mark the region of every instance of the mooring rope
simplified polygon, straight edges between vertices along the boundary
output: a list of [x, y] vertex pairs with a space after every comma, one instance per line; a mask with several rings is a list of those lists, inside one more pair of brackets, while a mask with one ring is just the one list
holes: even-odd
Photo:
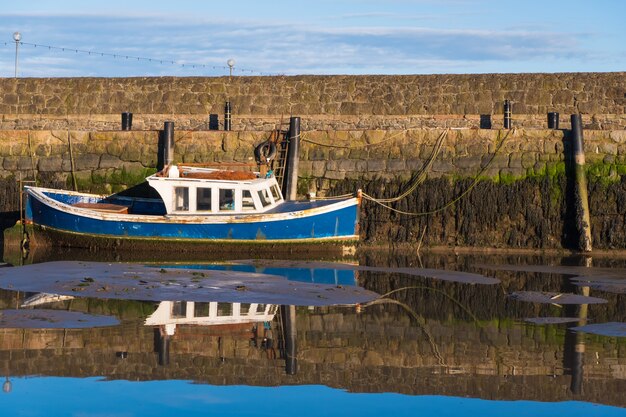
[[376, 146], [386, 144], [390, 140], [401, 135], [406, 133], [406, 130], [402, 130], [391, 135], [378, 142], [372, 143], [368, 143], [352, 145], [342, 145], [327, 143], [323, 143], [312, 140], [307, 138], [305, 134], [301, 134], [301, 141], [310, 143], [317, 146], [334, 148], [343, 149], [358, 149], [372, 146]]
[[417, 173], [413, 182], [405, 192], [396, 197], [384, 199], [377, 199], [365, 193], [362, 193], [363, 198], [370, 200], [374, 200], [379, 203], [389, 203], [398, 201], [403, 199], [414, 191], [426, 178], [428, 171], [432, 166], [441, 149], [450, 129], [446, 129], [439, 136], [431, 154], [422, 168]]
[[480, 180], [482, 174], [487, 170], [502, 147], [512, 130], [508, 130], [505, 136], [500, 140], [501, 135], [501, 131], [499, 129], [497, 139], [500, 141], [488, 162], [481, 169], [475, 177], [472, 183], [469, 187], [451, 201], [435, 209], [423, 212], [409, 212], [397, 209], [396, 209], [385, 203], [385, 199], [377, 199], [364, 193], [363, 194], [363, 198], [378, 204], [387, 209], [396, 213], [411, 216], [422, 216], [434, 214], [444, 210], [457, 202], [470, 192], [477, 184]]
[[[439, 136], [431, 154], [424, 165], [416, 175], [414, 181], [408, 189], [399, 196], [388, 199], [378, 199], [377, 201], [384, 203], [397, 201], [404, 198], [416, 189], [415, 188], [426, 179], [427, 170], [430, 169], [441, 149], [450, 129], [445, 129]], [[352, 193], [344, 194], [344, 195], [324, 197], [316, 197], [317, 200], [325, 200], [346, 198], [354, 195]], [[308, 140], [308, 142], [321, 146], [336, 147], [342, 148], [342, 146], [337, 146], [321, 144]], [[372, 144], [359, 145], [359, 147], [378, 145], [385, 142], [391, 138], [387, 138], [385, 141]], [[362, 197], [368, 199], [372, 199], [372, 197], [362, 192]], [[397, 134], [404, 133], [405, 132], [400, 132]], [[394, 137], [398, 134], [391, 136]]]
[[433, 354], [441, 366], [446, 366], [446, 362], [440, 352], [433, 336], [427, 327], [427, 323], [425, 318], [419, 315], [407, 304], [391, 298], [386, 298], [380, 297], [376, 299], [364, 304], [363, 307], [368, 307], [373, 305], [389, 303], [397, 305], [405, 309], [408, 313], [417, 323], [426, 336], [431, 348]]

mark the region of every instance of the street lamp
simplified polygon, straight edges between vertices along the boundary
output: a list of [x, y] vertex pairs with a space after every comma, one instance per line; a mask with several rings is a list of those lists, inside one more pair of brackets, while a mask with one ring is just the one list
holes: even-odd
[[227, 64], [229, 67], [229, 77], [232, 77], [232, 74], [233, 68], [235, 64], [235, 60], [231, 58], [232, 59], [228, 59]]
[[13, 38], [15, 42], [16, 47], [15, 58], [15, 78], [17, 78], [18, 68], [18, 56], [19, 44], [21, 40], [21, 34], [17, 31], [13, 33]]

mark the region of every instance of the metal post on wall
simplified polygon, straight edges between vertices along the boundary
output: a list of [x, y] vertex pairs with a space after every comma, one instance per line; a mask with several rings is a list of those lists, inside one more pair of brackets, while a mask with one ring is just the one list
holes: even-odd
[[504, 129], [511, 129], [511, 121], [512, 111], [511, 104], [510, 100], [505, 100], [504, 103], [504, 119], [503, 123], [504, 125]]
[[548, 112], [547, 115], [548, 125], [548, 129], [559, 129], [559, 113], [557, 112]]
[[228, 100], [225, 104], [224, 126], [224, 131], [230, 131], [231, 129], [231, 104]]
[[290, 120], [289, 137], [289, 141], [284, 173], [285, 177], [283, 192], [286, 201], [295, 201], [297, 196], [297, 186], [299, 163], [300, 124], [300, 117], [291, 117]]
[[132, 129], [132, 120], [133, 114], [129, 112], [122, 112], [121, 115], [121, 129], [124, 131], [128, 131]]

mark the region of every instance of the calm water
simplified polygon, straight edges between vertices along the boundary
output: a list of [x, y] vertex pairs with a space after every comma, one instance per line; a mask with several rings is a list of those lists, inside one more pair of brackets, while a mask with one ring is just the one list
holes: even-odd
[[[20, 258], [4, 257], [11, 264], [30, 264], [63, 259], [82, 262], [0, 267], [0, 373], [4, 380], [4, 393], [0, 393], [1, 415], [48, 416], [82, 415], [115, 416], [186, 415], [280, 416], [361, 415], [414, 415], [609, 416], [626, 415], [626, 277], [626, 262], [616, 260], [518, 256], [454, 255], [363, 254], [348, 260], [255, 260], [168, 259], [162, 255], [99, 254], [73, 251]], [[119, 272], [106, 265], [118, 260], [137, 262]], [[113, 274], [123, 274], [131, 283], [115, 287], [122, 280]], [[79, 265], [79, 273], [67, 265]]]

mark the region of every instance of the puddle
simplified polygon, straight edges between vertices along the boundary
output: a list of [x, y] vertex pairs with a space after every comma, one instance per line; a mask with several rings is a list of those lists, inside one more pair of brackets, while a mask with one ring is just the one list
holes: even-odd
[[500, 283], [500, 280], [475, 273], [428, 268], [386, 267], [377, 267], [325, 262], [303, 261], [275, 260], [237, 260], [233, 261], [228, 261], [228, 264], [235, 265], [251, 265], [256, 267], [287, 268], [302, 268], [325, 269], [347, 270], [358, 271], [383, 273], [388, 274], [402, 274], [411, 276], [424, 277], [437, 280], [470, 284], [494, 285]]
[[576, 276], [571, 278], [571, 280], [576, 286], [587, 287], [606, 292], [616, 294], [626, 294], [626, 278], [620, 278], [613, 275], [607, 275], [601, 274], [596, 276], [590, 275]]
[[546, 292], [524, 291], [517, 291], [519, 292], [514, 292], [509, 295], [513, 299], [526, 302], [550, 304], [569, 304], [573, 305], [592, 304], [600, 304], [609, 302], [605, 299], [568, 293]]
[[620, 268], [588, 267], [584, 266], [544, 265], [511, 265], [479, 264], [475, 264], [474, 267], [491, 270], [513, 271], [522, 272], [544, 273], [551, 274], [575, 275], [598, 276], [609, 274], [613, 276], [622, 276], [626, 277], [626, 268]]
[[612, 337], [626, 337], [626, 323], [618, 322], [608, 322], [606, 323], [590, 324], [582, 326], [574, 327], [570, 328], [570, 330], [581, 332], [589, 333], [598, 335]]
[[576, 322], [580, 321], [580, 318], [566, 317], [537, 317], [535, 318], [527, 318], [523, 320], [526, 322], [541, 325], [564, 324], [569, 323]]

